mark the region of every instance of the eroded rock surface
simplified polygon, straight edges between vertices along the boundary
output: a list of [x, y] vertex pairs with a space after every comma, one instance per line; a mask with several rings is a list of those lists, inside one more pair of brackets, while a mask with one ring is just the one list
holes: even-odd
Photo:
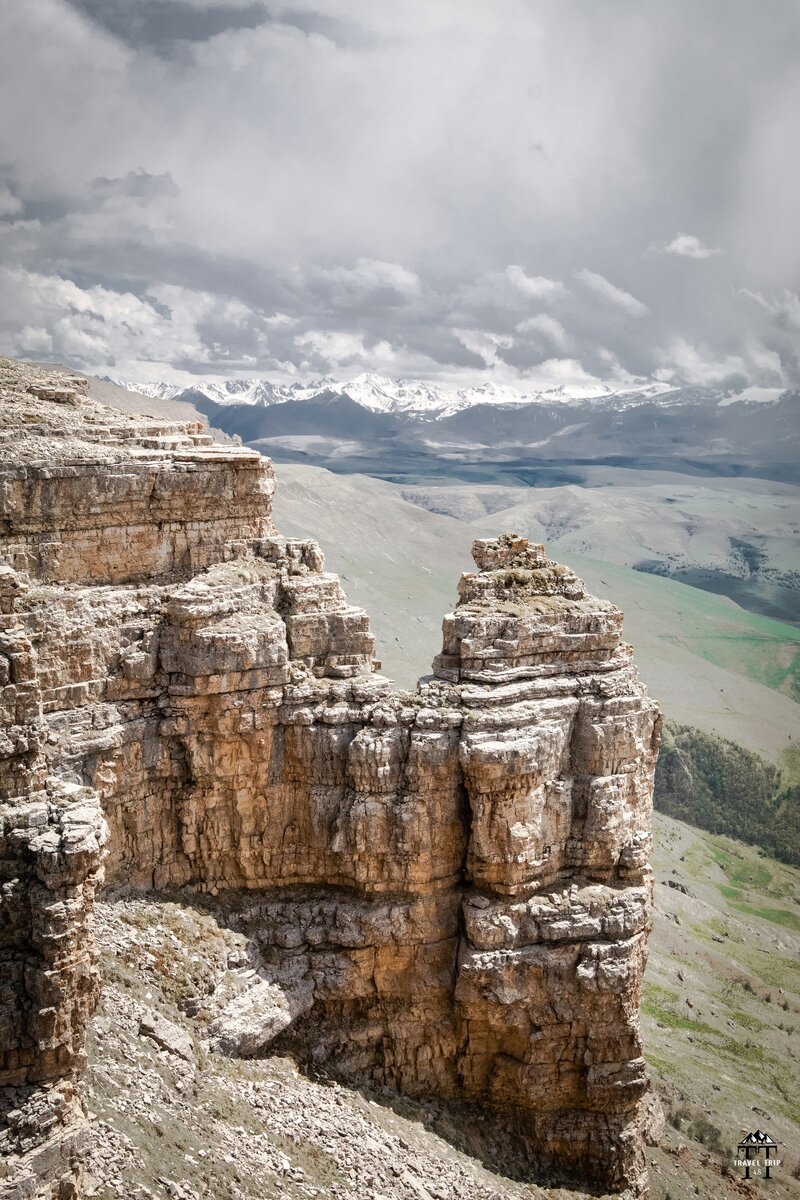
[[[171, 426], [114, 412], [87, 399], [83, 381], [0, 360], [2, 525], [0, 529], [0, 767], [4, 1020], [0, 1030], [0, 1083], [7, 1090], [6, 1173], [0, 1196], [69, 1195], [81, 1156], [80, 1105], [73, 1091], [99, 986], [91, 930], [92, 900], [103, 879], [113, 887], [212, 893], [250, 937], [257, 962], [245, 988], [222, 1007], [208, 1030], [219, 1052], [253, 1055], [280, 1049], [350, 1080], [365, 1080], [417, 1097], [483, 1102], [517, 1123], [537, 1156], [636, 1195], [646, 1186], [640, 1117], [647, 1086], [637, 1018], [650, 915], [650, 808], [659, 721], [621, 637], [622, 615], [525, 539], [510, 535], [475, 543], [476, 573], [463, 575], [432, 675], [414, 693], [398, 692], [377, 672], [368, 618], [349, 603], [314, 542], [281, 538], [271, 523], [272, 465], [254, 451], [213, 445], [200, 425]], [[55, 1130], [24, 1141], [25, 1113], [64, 1096]]]

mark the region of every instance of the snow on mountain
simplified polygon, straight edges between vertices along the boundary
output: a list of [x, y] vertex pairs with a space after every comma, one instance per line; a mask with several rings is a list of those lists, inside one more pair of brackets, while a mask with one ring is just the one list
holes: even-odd
[[309, 385], [292, 384], [288, 385], [274, 384], [267, 380], [254, 379], [198, 380], [189, 386], [163, 382], [149, 383], [139, 383], [109, 377], [110, 382], [153, 398], [169, 400], [182, 396], [188, 391], [199, 392], [217, 404], [247, 404], [264, 406], [289, 400], [304, 399], [312, 395], [317, 395], [333, 382], [319, 381]]
[[389, 412], [438, 413], [446, 404], [446, 394], [443, 390], [420, 381], [404, 379], [393, 380], [374, 373], [363, 373], [352, 380], [336, 386], [338, 390], [363, 406], [375, 411]]
[[616, 391], [604, 384], [570, 386], [560, 385], [546, 390], [527, 391], [490, 381], [466, 388], [446, 388], [413, 379], [393, 379], [367, 371], [346, 382], [327, 377], [304, 383], [274, 383], [265, 379], [233, 379], [197, 380], [190, 387], [164, 382], [142, 384], [114, 379], [110, 381], [153, 398], [172, 400], [190, 392], [201, 393], [218, 405], [249, 405], [268, 406], [285, 402], [312, 399], [328, 393], [344, 395], [363, 407], [375, 412], [406, 414], [425, 420], [438, 420], [479, 404], [505, 406], [531, 404], [568, 404], [578, 402], [628, 407], [658, 398], [660, 403], [669, 403], [669, 393], [675, 393], [676, 401], [683, 390], [664, 383], [652, 382]]
[[[390, 379], [374, 373], [363, 373], [347, 383], [332, 385], [329, 380], [325, 386], [341, 392], [363, 406], [373, 410], [394, 413], [409, 413], [438, 419], [478, 404], [519, 405], [534, 403], [569, 403], [575, 401], [606, 400], [618, 394], [605, 384], [574, 386], [561, 385], [542, 391], [522, 391], [517, 388], [488, 381], [470, 388], [450, 389], [411, 379]], [[659, 391], [668, 390], [667, 385], [648, 384], [646, 389]]]
[[180, 395], [186, 390], [183, 386], [164, 382], [146, 383], [136, 383], [109, 376], [105, 376], [102, 381], [114, 384], [127, 390], [139, 393], [155, 399], [166, 400], [171, 400]]

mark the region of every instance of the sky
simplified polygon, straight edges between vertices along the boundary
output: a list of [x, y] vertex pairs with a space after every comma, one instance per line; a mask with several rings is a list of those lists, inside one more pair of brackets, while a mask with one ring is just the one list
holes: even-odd
[[3, 0], [0, 17], [0, 351], [136, 381], [255, 376], [281, 380], [354, 376], [366, 370], [454, 385], [494, 381], [526, 388], [602, 381], [619, 388], [648, 379], [728, 389], [800, 387], [800, 5], [790, 0], [380, 0]]

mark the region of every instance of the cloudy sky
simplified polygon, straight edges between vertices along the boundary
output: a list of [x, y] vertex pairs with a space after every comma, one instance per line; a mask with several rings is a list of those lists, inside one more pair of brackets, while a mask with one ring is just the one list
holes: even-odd
[[0, 19], [0, 351], [140, 380], [242, 375], [350, 377], [364, 370], [453, 382], [499, 381], [537, 386], [599, 378], [619, 385], [643, 377], [732, 388], [800, 386], [800, 7], [795, 0], [388, 0], [4, 0]]

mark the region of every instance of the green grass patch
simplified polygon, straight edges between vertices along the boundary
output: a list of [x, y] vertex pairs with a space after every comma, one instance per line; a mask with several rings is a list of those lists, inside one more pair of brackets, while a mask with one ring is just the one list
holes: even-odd
[[705, 1023], [688, 1018], [649, 1000], [645, 1000], [642, 1004], [642, 1012], [671, 1029], [678, 1029], [698, 1034], [704, 1034], [708, 1036], [721, 1036], [717, 1031]]
[[688, 636], [684, 640], [699, 656], [716, 665], [746, 676], [772, 689], [783, 693], [795, 700], [800, 700], [800, 630], [787, 624], [748, 613], [741, 622], [736, 621], [740, 628], [728, 632], [705, 630], [698, 636]]
[[772, 880], [772, 872], [762, 865], [757, 863], [748, 862], [743, 858], [716, 844], [712, 843], [711, 853], [714, 860], [724, 871], [731, 885], [736, 886], [749, 886], [763, 890], [769, 887]]
[[692, 969], [697, 965], [694, 961], [687, 957], [681, 955], [675, 951], [671, 951], [670, 956], [670, 963], [678, 963], [691, 969]]
[[740, 943], [744, 940], [742, 935], [734, 929], [729, 928], [728, 924], [720, 918], [714, 917], [709, 919], [707, 925], [712, 934], [716, 934], [725, 938], [732, 943]]
[[708, 928], [705, 926], [695, 922], [690, 922], [689, 927], [692, 933], [698, 938], [704, 941], [709, 942], [713, 940]]
[[707, 878], [707, 870], [710, 859], [708, 859], [705, 845], [701, 842], [692, 846], [684, 855], [684, 871], [695, 879], [704, 880]]
[[732, 902], [731, 906], [739, 912], [762, 919], [777, 925], [800, 932], [800, 916], [785, 909], [758, 907], [742, 902]]
[[704, 1047], [715, 1054], [720, 1054], [735, 1061], [764, 1067], [776, 1063], [775, 1058], [759, 1044], [726, 1036], [718, 1031], [712, 1031], [714, 1042], [702, 1037], [701, 1043]]
[[729, 1012], [730, 1017], [735, 1023], [743, 1028], [755, 1031], [760, 1031], [769, 1028], [766, 1023], [751, 1015], [740, 1010], [734, 1009]]
[[739, 950], [736, 956], [752, 977], [761, 979], [766, 985], [777, 988], [787, 988], [792, 987], [794, 991], [800, 990], [800, 961], [778, 956], [773, 953]]
[[[800, 1126], [800, 1105], [797, 1098], [797, 1083], [796, 1072], [784, 1062], [776, 1064], [772, 1072], [771, 1080], [775, 1095], [772, 1105], [797, 1125]], [[776, 1099], [780, 1096], [781, 1100]]]
[[645, 1000], [657, 1005], [672, 1004], [677, 1003], [680, 998], [679, 993], [646, 980], [643, 985], [643, 992]]
[[721, 893], [724, 898], [730, 900], [740, 900], [743, 894], [740, 889], [727, 885], [718, 885]]
[[674, 1059], [660, 1055], [658, 1052], [646, 1046], [644, 1053], [646, 1061], [651, 1068], [657, 1073], [659, 1077], [665, 1080], [674, 1081], [678, 1069]]

